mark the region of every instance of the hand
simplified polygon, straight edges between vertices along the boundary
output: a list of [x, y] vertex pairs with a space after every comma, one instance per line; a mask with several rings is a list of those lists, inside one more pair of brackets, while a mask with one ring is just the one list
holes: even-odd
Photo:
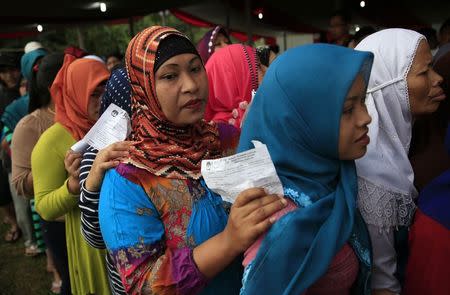
[[70, 193], [74, 195], [78, 195], [80, 192], [79, 182], [79, 178], [81, 158], [82, 158], [81, 154], [73, 152], [74, 151], [69, 150], [66, 154], [64, 161], [65, 168], [68, 173], [69, 177], [68, 176], [67, 186]]
[[79, 178], [79, 170], [81, 162], [82, 156], [81, 154], [71, 151], [73, 150], [68, 150], [66, 153], [64, 161], [65, 168], [68, 173], [69, 177], [71, 176], [75, 178]]
[[90, 191], [96, 192], [100, 190], [103, 180], [105, 172], [109, 169], [115, 167], [119, 165], [121, 161], [129, 157], [129, 152], [130, 148], [134, 145], [134, 142], [128, 141], [123, 141], [112, 144], [98, 152], [87, 178], [85, 184], [85, 188]]
[[223, 232], [227, 244], [231, 252], [236, 256], [248, 249], [262, 234], [266, 232], [275, 221], [275, 218], [271, 217], [273, 214], [286, 207], [287, 203], [283, 196], [273, 195], [269, 195], [261, 188], [251, 188], [240, 193], [232, 207], [226, 228]]

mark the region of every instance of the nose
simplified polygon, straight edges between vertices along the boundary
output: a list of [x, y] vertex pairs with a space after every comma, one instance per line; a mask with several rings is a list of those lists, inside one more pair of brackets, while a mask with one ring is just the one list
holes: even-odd
[[433, 70], [435, 69], [432, 69], [433, 76], [432, 81], [432, 86], [434, 87], [439, 86], [441, 85], [443, 81], [443, 77], [437, 73], [437, 72]]
[[185, 93], [195, 93], [197, 92], [199, 87], [198, 82], [196, 79], [196, 77], [192, 72], [188, 72], [183, 75], [182, 88], [182, 92]]
[[360, 108], [360, 110], [358, 113], [357, 122], [359, 127], [364, 127], [370, 124], [372, 120], [372, 119], [367, 110], [367, 108], [365, 104]]

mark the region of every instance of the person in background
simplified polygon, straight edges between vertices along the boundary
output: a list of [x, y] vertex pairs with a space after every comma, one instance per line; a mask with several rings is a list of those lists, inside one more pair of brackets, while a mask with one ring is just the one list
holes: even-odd
[[[430, 138], [427, 146], [429, 151], [425, 155], [422, 169], [428, 169], [433, 172], [420, 171], [419, 167], [413, 163], [414, 171], [420, 175], [427, 175], [426, 182], [423, 182], [417, 203], [418, 205], [409, 234], [409, 256], [405, 279], [404, 295], [419, 295], [424, 294], [443, 295], [450, 294], [450, 283], [448, 279], [450, 255], [450, 168], [450, 137], [449, 118], [450, 114], [448, 97], [450, 96], [450, 43], [442, 46], [436, 56], [440, 57], [434, 61], [433, 68], [436, 72], [443, 76], [444, 80], [442, 87], [447, 98], [439, 107], [436, 115], [429, 120], [434, 123], [429, 125]], [[446, 165], [446, 171], [445, 167], [437, 161], [443, 161]], [[431, 160], [431, 163], [426, 163], [425, 160]], [[437, 170], [433, 164], [441, 168]]]
[[111, 72], [117, 67], [121, 65], [123, 61], [123, 55], [119, 53], [111, 53], [113, 54], [109, 54], [106, 58], [106, 65], [107, 69]]
[[[99, 225], [98, 208], [100, 194], [100, 190], [105, 172], [110, 168], [114, 166], [115, 160], [120, 160], [120, 154], [130, 148], [130, 142], [118, 142], [107, 147], [100, 151], [90, 146], [85, 151], [81, 162], [80, 173], [80, 195], [79, 206], [81, 213], [81, 226], [82, 233], [87, 243], [91, 246], [98, 249], [105, 249], [106, 247]], [[105, 92], [101, 100], [100, 114], [103, 114], [108, 107], [112, 103], [126, 111], [131, 119], [131, 88], [125, 68], [120, 68], [112, 72], [111, 76], [106, 85]], [[115, 295], [126, 294], [123, 284], [115, 263], [111, 254], [107, 252], [105, 257], [111, 291]]]
[[[21, 55], [13, 53], [0, 53], [0, 116], [2, 115], [7, 105], [11, 103], [15, 99], [20, 96], [19, 85], [21, 79], [20, 66], [20, 57]], [[0, 158], [0, 210], [4, 219], [2, 221], [10, 226], [3, 239], [7, 242], [15, 242], [20, 238], [21, 232], [17, 222], [8, 179], [8, 174], [3, 167], [2, 161]], [[6, 151], [1, 150], [2, 156], [7, 157]], [[3, 129], [2, 123], [0, 121], [0, 128]]]
[[437, 32], [434, 28], [428, 27], [424, 28], [422, 28], [416, 31], [419, 33], [425, 36], [429, 45], [433, 56], [435, 55], [439, 48], [439, 43], [438, 39]]
[[373, 121], [369, 126], [369, 134], [371, 141], [364, 157], [356, 161], [358, 180], [358, 206], [368, 227], [372, 243], [373, 257], [372, 294], [401, 294], [406, 258], [407, 242], [407, 234], [415, 209], [414, 201], [417, 196], [417, 191], [414, 185], [414, 173], [408, 156], [411, 140], [413, 122], [417, 117], [435, 112], [445, 96], [442, 96], [442, 77], [431, 68], [432, 58], [430, 49], [424, 36], [414, 31], [402, 29], [386, 29], [370, 35], [361, 42], [355, 49], [374, 52], [375, 57], [368, 86], [366, 104]]
[[80, 213], [78, 205], [80, 191], [79, 182], [79, 170], [81, 155], [70, 151], [71, 146], [83, 137], [94, 124], [99, 117], [100, 97], [103, 95], [105, 84], [110, 75], [104, 63], [99, 57], [90, 55], [78, 59], [74, 56], [66, 54], [63, 65], [59, 71], [50, 89], [51, 96], [54, 102], [56, 111], [54, 124], [43, 133], [32, 151], [31, 160], [32, 173], [36, 210], [45, 221], [53, 221], [64, 216], [65, 222], [66, 241], [71, 290], [72, 294], [110, 294], [104, 260], [104, 252], [90, 247], [84, 240], [80, 230], [81, 226]]
[[204, 64], [206, 64], [210, 57], [216, 52], [222, 48], [232, 43], [230, 38], [224, 27], [217, 26], [216, 27], [207, 32], [203, 37], [197, 44], [197, 49], [201, 57]]
[[265, 74], [269, 66], [274, 60], [276, 58], [277, 54], [274, 50], [273, 52], [273, 47], [269, 46], [265, 45], [267, 46], [258, 46], [256, 49], [256, 53], [258, 57], [259, 63], [258, 80], [258, 81], [262, 81]]
[[274, 45], [269, 45], [269, 49], [276, 55], [278, 55], [280, 51], [280, 48], [278, 44], [272, 44]]
[[[21, 119], [16, 126], [12, 139], [12, 172], [11, 183], [19, 196], [23, 198], [27, 198], [32, 200], [32, 208], [34, 205], [34, 194], [33, 181], [31, 169], [31, 154], [34, 147], [43, 132], [51, 126], [54, 122], [55, 111], [49, 89], [57, 73], [61, 67], [63, 62], [64, 54], [50, 54], [42, 58], [36, 73], [31, 78], [29, 82], [29, 96], [28, 115]], [[53, 272], [52, 290], [54, 293], [67, 294], [71, 294], [67, 258], [67, 253], [65, 239], [64, 219], [53, 222], [47, 222], [39, 218], [37, 222], [40, 225], [47, 249], [47, 269]]]
[[[11, 149], [10, 149], [13, 133], [18, 122], [28, 113], [29, 97], [27, 89], [27, 94], [16, 99], [7, 106], [1, 117], [3, 125], [2, 136], [2, 146], [4, 151], [8, 151], [3, 160], [4, 167], [7, 171], [10, 184], [10, 190], [13, 200], [17, 221], [24, 237], [25, 253], [26, 256], [35, 256], [44, 252], [38, 247], [33, 229], [32, 214], [29, 200], [18, 195], [16, 190], [11, 180]], [[46, 50], [39, 46], [35, 47], [25, 46], [28, 51], [21, 58], [21, 73], [28, 83], [36, 73], [40, 60], [47, 54]]]
[[[205, 120], [230, 124], [240, 132], [242, 120], [262, 79], [265, 66], [260, 66], [259, 59], [255, 49], [249, 46], [240, 44], [234, 44], [222, 49], [211, 57], [206, 66], [209, 82], [209, 96], [205, 112]], [[267, 61], [270, 63], [270, 56]]]
[[443, 77], [442, 88], [447, 97], [439, 106], [436, 112], [432, 114], [418, 117], [413, 127], [413, 131], [409, 156], [414, 172], [414, 182], [419, 192], [434, 179], [450, 168], [450, 158], [444, 146], [444, 142], [450, 120], [450, 101], [447, 96], [450, 94], [450, 43], [442, 46], [436, 54], [433, 63], [433, 69]]
[[450, 18], [446, 19], [439, 29], [439, 46], [442, 46], [450, 42]]
[[360, 29], [360, 30], [354, 34], [354, 35], [348, 46], [350, 48], [355, 48], [363, 39], [372, 34], [376, 32], [376, 31], [373, 27], [369, 26], [365, 26], [361, 28]]
[[352, 38], [351, 34], [349, 32], [350, 28], [351, 18], [346, 12], [342, 11], [336, 11], [330, 18], [329, 23], [328, 38], [328, 42], [332, 44], [343, 46], [347, 47]]

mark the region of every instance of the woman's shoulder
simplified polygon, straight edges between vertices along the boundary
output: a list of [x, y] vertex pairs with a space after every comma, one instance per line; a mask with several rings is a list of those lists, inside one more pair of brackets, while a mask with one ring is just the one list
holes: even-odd
[[37, 121], [35, 117], [31, 114], [28, 114], [20, 120], [17, 124], [15, 130], [14, 128], [14, 133], [20, 132], [27, 131], [35, 130], [36, 128]]
[[73, 145], [75, 141], [69, 132], [59, 123], [55, 123], [42, 133], [35, 147], [33, 152], [38, 151], [43, 149], [48, 151], [52, 150], [57, 151], [64, 156], [67, 151]]

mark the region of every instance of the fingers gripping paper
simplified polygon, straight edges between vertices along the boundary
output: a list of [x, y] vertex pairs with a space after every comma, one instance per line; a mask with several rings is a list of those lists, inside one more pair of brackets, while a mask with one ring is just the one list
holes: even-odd
[[273, 194], [283, 194], [283, 188], [280, 180], [277, 174], [266, 145], [258, 141], [252, 141], [255, 148], [235, 155], [214, 160], [206, 160], [202, 161], [201, 168], [202, 175], [208, 187], [216, 193], [222, 196], [223, 200], [233, 203], [240, 192], [247, 189], [255, 187], [265, 188], [268, 193]]
[[91, 146], [98, 150], [102, 149], [113, 143], [125, 140], [131, 131], [130, 119], [126, 111], [116, 105], [111, 103], [98, 120], [85, 136], [85, 137], [72, 146], [71, 149], [75, 152], [81, 153], [89, 146]]

